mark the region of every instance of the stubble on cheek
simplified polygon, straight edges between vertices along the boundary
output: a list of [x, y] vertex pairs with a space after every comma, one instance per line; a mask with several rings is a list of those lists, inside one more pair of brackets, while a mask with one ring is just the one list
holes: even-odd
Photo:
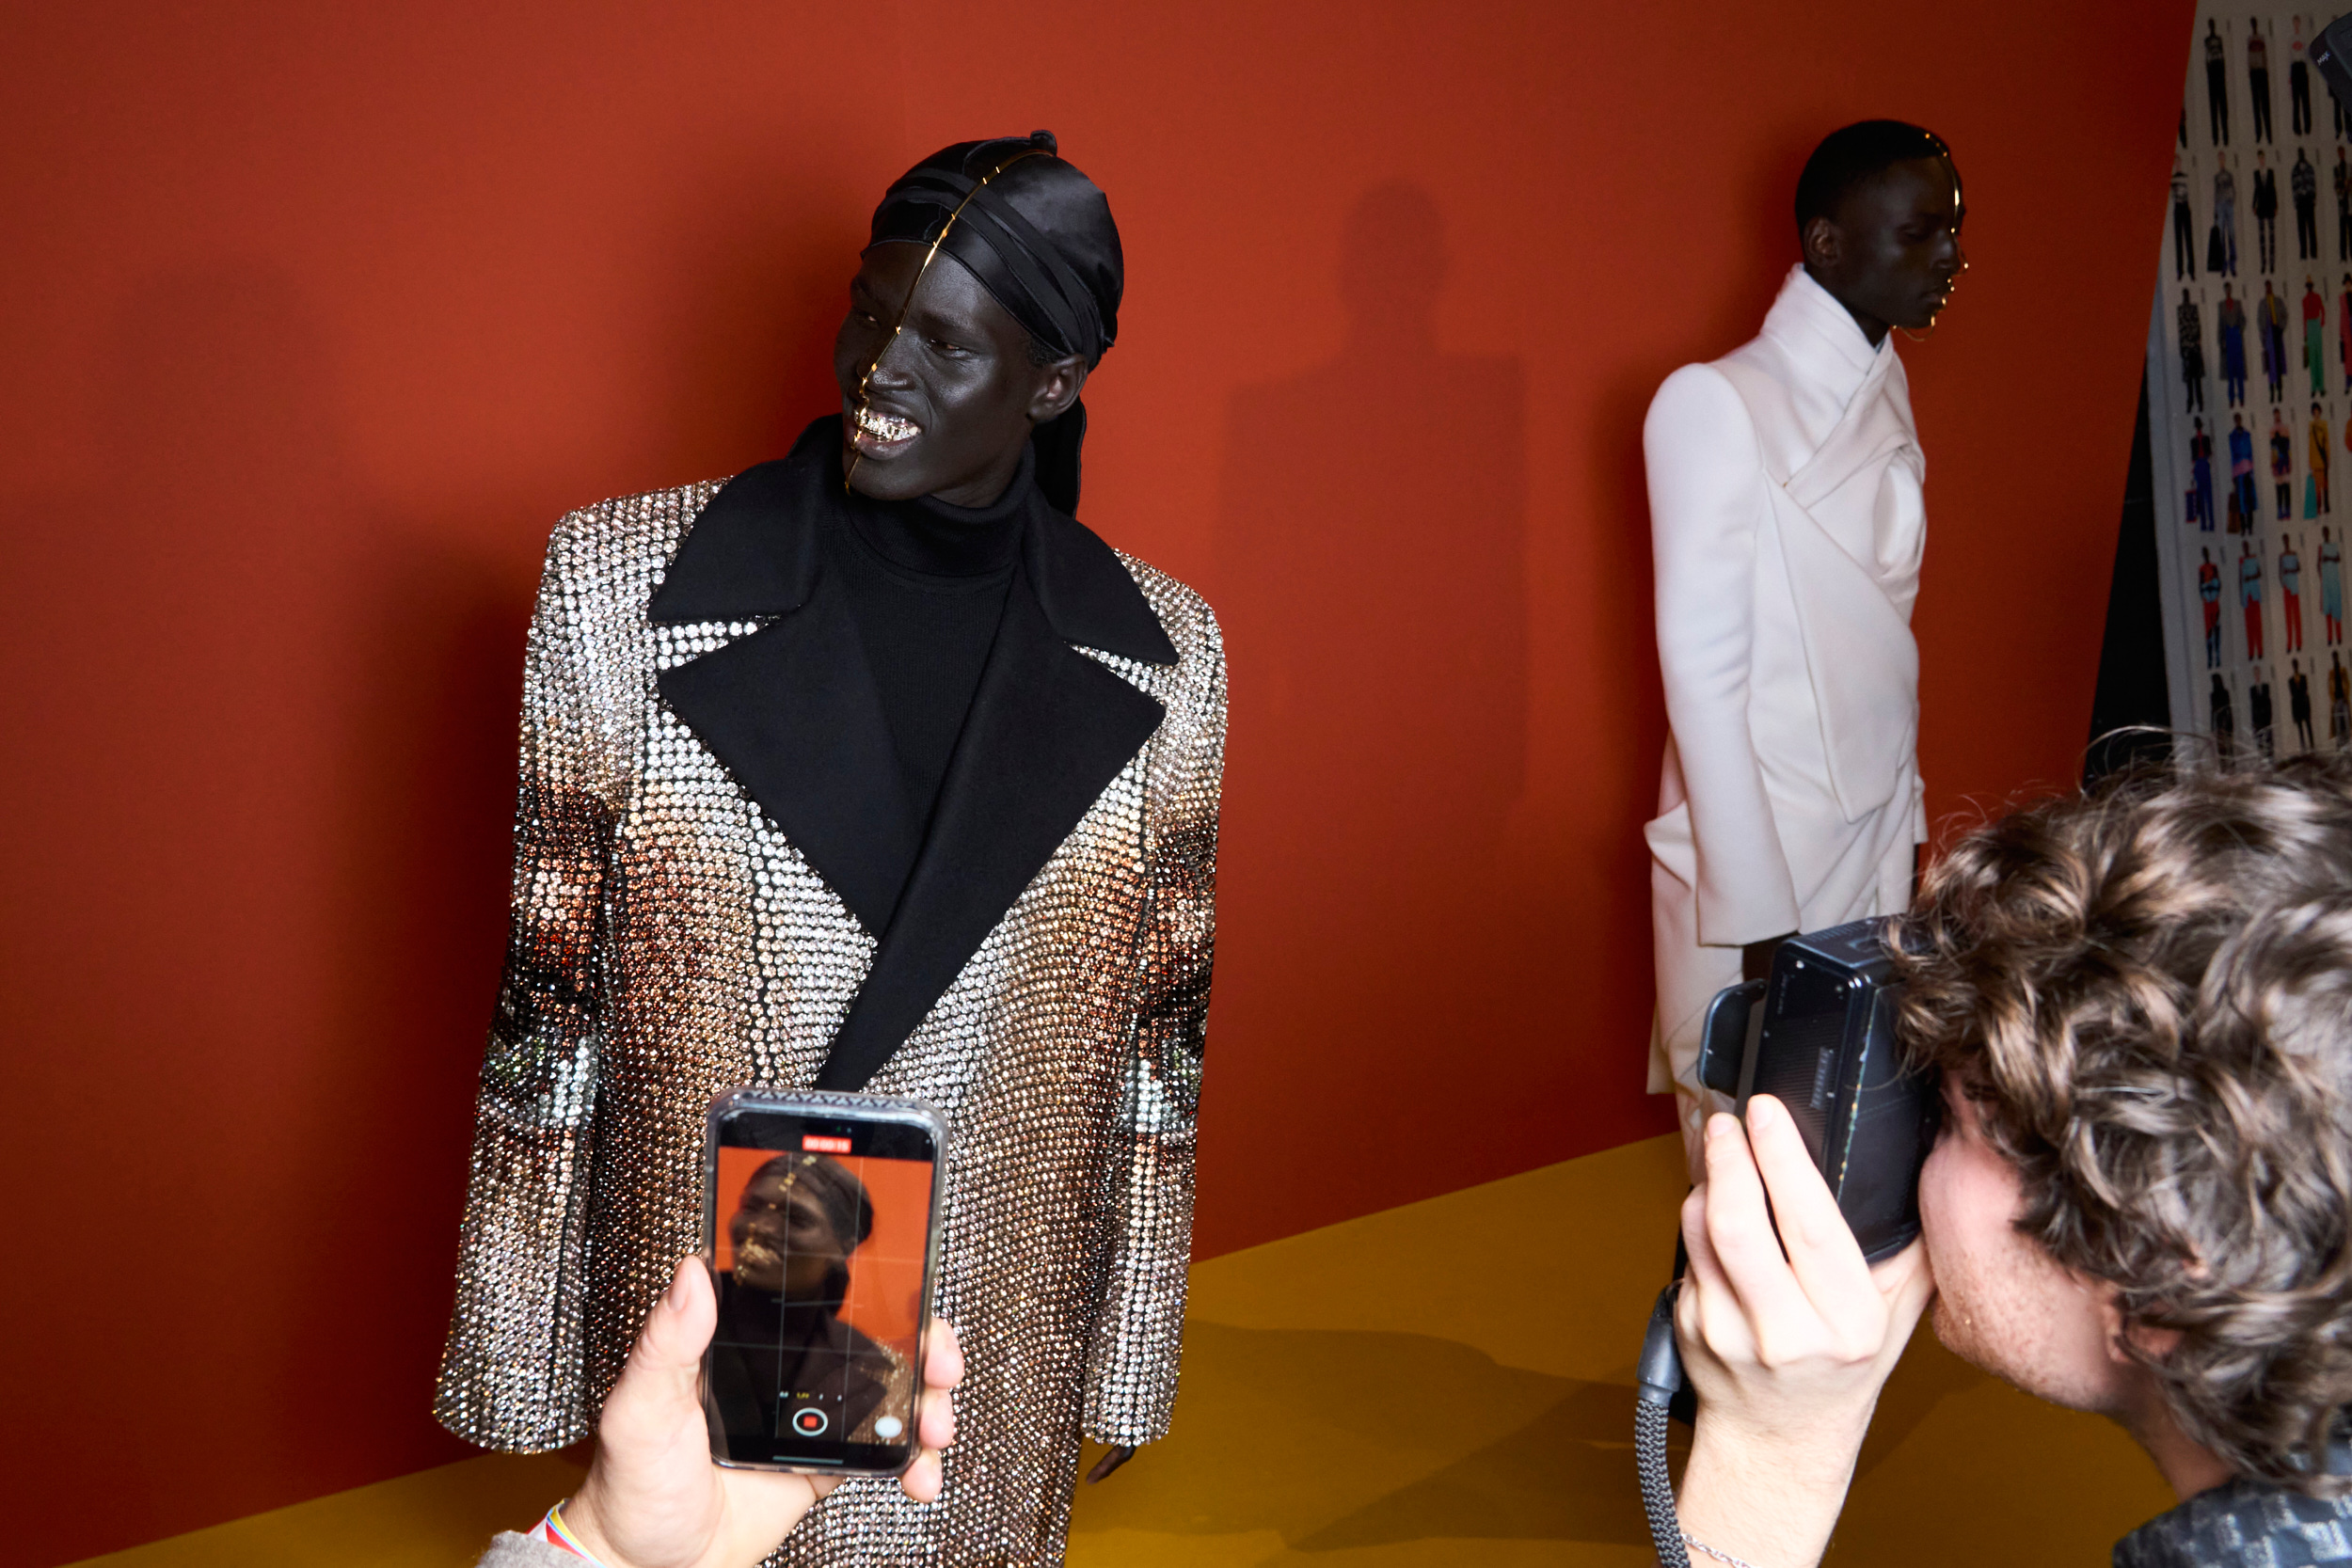
[[1958, 1357], [2031, 1395], [2072, 1405], [2084, 1395], [2069, 1315], [2079, 1307], [2079, 1293], [2066, 1270], [2013, 1227], [2023, 1203], [2018, 1175], [1982, 1140], [1972, 1107], [1953, 1100], [1947, 1106], [1952, 1120], [1923, 1170], [1920, 1185], [1921, 1215], [1938, 1291], [1931, 1320], [1939, 1341]]
[[1931, 1317], [1931, 1326], [1939, 1342], [1949, 1352], [1982, 1371], [2008, 1380], [2004, 1370], [1988, 1357], [1980, 1331], [1980, 1325], [1965, 1285], [1948, 1284], [1939, 1277], [1938, 1291]]
[[1940, 1342], [1960, 1358], [2027, 1394], [2066, 1408], [2105, 1414], [2115, 1401], [2096, 1287], [2076, 1278], [2026, 1237], [2010, 1230], [1998, 1245], [1985, 1246], [1938, 1271], [1938, 1295], [1931, 1321]]

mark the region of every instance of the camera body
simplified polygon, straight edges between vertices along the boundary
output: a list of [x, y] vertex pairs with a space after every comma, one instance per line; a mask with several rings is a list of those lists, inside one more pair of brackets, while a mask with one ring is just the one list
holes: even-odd
[[1917, 1176], [1934, 1141], [1942, 1112], [1940, 1085], [1933, 1075], [1905, 1069], [1894, 1030], [1894, 967], [1888, 944], [1889, 920], [1876, 917], [1790, 938], [1778, 949], [1769, 978], [1725, 989], [1708, 1007], [1701, 1047], [1698, 1075], [1707, 1087], [1734, 1099], [1742, 1116], [1753, 1094], [1772, 1094], [1787, 1107], [1867, 1259], [1875, 1262], [1899, 1251], [1919, 1234]]

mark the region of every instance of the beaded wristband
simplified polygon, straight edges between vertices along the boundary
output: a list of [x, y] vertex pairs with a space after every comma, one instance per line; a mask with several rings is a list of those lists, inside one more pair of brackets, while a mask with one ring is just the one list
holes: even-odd
[[584, 1547], [563, 1522], [559, 1503], [552, 1506], [537, 1526], [528, 1533], [526, 1538], [551, 1545], [577, 1557], [597, 1568], [603, 1568], [596, 1558]]

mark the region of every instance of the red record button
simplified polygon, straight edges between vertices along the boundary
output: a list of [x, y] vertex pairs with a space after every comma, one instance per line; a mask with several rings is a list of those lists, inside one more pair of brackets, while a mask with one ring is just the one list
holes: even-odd
[[803, 1407], [793, 1414], [790, 1424], [798, 1434], [805, 1436], [819, 1436], [828, 1429], [829, 1419], [822, 1410], [812, 1407]]

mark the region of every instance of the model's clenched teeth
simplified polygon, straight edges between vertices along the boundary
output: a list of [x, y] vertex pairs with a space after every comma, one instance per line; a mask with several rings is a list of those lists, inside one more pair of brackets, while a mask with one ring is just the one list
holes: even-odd
[[905, 419], [861, 408], [855, 412], [855, 421], [860, 432], [882, 443], [895, 443], [914, 438], [921, 433], [921, 427]]

